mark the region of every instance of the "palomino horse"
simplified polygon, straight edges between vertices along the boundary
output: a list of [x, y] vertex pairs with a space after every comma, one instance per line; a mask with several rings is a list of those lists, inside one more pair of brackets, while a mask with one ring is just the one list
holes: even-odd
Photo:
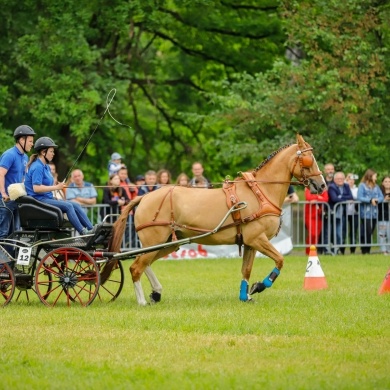
[[[161, 243], [172, 242], [172, 246], [139, 255], [130, 267], [138, 305], [147, 305], [140, 281], [141, 276], [145, 271], [152, 288], [151, 303], [160, 301], [161, 297], [162, 287], [151, 268], [153, 262], [178, 249], [180, 245], [174, 246], [175, 240], [190, 237], [195, 237], [193, 241], [204, 245], [238, 244], [240, 248], [244, 245], [242, 269], [242, 279], [239, 297], [241, 301], [251, 301], [251, 295], [271, 287], [283, 266], [283, 257], [274, 247], [269, 240], [278, 233], [281, 223], [281, 208], [293, 176], [302, 184], [310, 188], [312, 193], [322, 193], [327, 187], [312, 152], [312, 147], [298, 134], [297, 143], [285, 146], [273, 153], [251, 172], [245, 172], [233, 181], [225, 181], [224, 188], [214, 189], [204, 189], [173, 186], [165, 186], [142, 197], [138, 197], [130, 202], [114, 225], [109, 251], [119, 252], [123, 234], [129, 213], [134, 207], [138, 206], [135, 216], [135, 225], [143, 248], [151, 247]], [[254, 283], [248, 294], [248, 286], [256, 250], [275, 261], [275, 269], [261, 282]], [[218, 232], [198, 239], [197, 235], [213, 230], [223, 218], [230, 207], [242, 201], [247, 202], [247, 207], [241, 211], [232, 213]]]

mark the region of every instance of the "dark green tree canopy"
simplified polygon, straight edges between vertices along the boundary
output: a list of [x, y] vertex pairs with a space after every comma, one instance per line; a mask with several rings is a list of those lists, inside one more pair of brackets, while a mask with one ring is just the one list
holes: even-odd
[[109, 155], [115, 150], [123, 154], [132, 175], [143, 173], [146, 169], [166, 167], [176, 175], [183, 170], [189, 171], [192, 160], [201, 160], [218, 172], [221, 166], [215, 163], [212, 150], [206, 148], [207, 140], [214, 138], [221, 130], [219, 126], [207, 127], [203, 116], [211, 115], [213, 109], [206, 94], [216, 90], [218, 81], [231, 78], [236, 73], [246, 72], [253, 75], [271, 68], [275, 59], [283, 56], [284, 36], [275, 1], [211, 1], [207, 0], [185, 1], [118, 0], [85, 2], [54, 0], [12, 2], [1, 0], [0, 54], [2, 66], [2, 78], [0, 124], [3, 129], [12, 129], [21, 123], [30, 123], [40, 135], [50, 135], [61, 144], [60, 155], [62, 169], [70, 166], [95, 126], [105, 108], [105, 98], [112, 88], [118, 90], [109, 112], [120, 122], [130, 126], [120, 126], [107, 116], [101, 124], [80, 163], [81, 167], [92, 177], [103, 176]]

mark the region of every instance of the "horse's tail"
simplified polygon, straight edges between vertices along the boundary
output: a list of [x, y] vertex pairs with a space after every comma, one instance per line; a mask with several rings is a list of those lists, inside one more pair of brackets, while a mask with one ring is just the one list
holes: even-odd
[[109, 252], [119, 252], [120, 250], [124, 232], [125, 231], [127, 219], [129, 214], [133, 208], [139, 204], [142, 199], [142, 196], [137, 196], [122, 210], [121, 214], [118, 219], [113, 225], [112, 236], [109, 243], [108, 248]]

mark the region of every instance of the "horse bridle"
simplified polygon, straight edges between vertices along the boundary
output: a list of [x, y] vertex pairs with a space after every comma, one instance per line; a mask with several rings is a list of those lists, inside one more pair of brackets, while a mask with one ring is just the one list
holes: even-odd
[[322, 172], [320, 171], [315, 172], [311, 174], [306, 174], [305, 169], [307, 169], [311, 168], [314, 162], [313, 154], [308, 156], [302, 154], [308, 151], [312, 151], [314, 149], [311, 147], [307, 147], [301, 151], [298, 147], [297, 153], [296, 151], [297, 156], [291, 171], [292, 176], [294, 176], [294, 171], [297, 164], [299, 161], [300, 170], [302, 178], [297, 182], [307, 188], [310, 184], [309, 178], [314, 176], [318, 176], [322, 174]]

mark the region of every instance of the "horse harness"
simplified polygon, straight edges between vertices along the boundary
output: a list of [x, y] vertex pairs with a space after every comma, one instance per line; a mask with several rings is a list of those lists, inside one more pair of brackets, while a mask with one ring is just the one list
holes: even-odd
[[[221, 227], [220, 230], [224, 230], [236, 226], [237, 230], [236, 239], [236, 243], [239, 248], [239, 254], [241, 257], [241, 248], [243, 244], [243, 240], [241, 228], [242, 224], [251, 222], [266, 215], [274, 215], [279, 217], [281, 214], [281, 208], [273, 204], [264, 194], [259, 187], [253, 174], [249, 172], [241, 172], [242, 177], [235, 181], [226, 180], [223, 185], [223, 190], [225, 193], [228, 210], [229, 209], [241, 201], [236, 194], [236, 182], [241, 181], [241, 180], [248, 184], [259, 203], [259, 209], [254, 213], [244, 218], [241, 217], [240, 211], [235, 211], [232, 213], [233, 223], [228, 224]], [[165, 195], [161, 201], [159, 206], [151, 222], [140, 225], [136, 228], [137, 232], [147, 227], [154, 226], [171, 226], [172, 232], [172, 241], [178, 240], [174, 229], [177, 227], [204, 233], [212, 230], [193, 227], [177, 223], [175, 220], [173, 208], [173, 191], [175, 187], [173, 186]], [[157, 218], [168, 195], [169, 196], [171, 211], [171, 221], [158, 221]], [[280, 225], [277, 234], [280, 229]]]
[[[257, 180], [251, 172], [240, 172], [240, 177], [233, 181], [226, 179], [223, 184], [223, 190], [226, 196], [227, 207], [229, 209], [240, 202], [236, 192], [236, 183], [244, 181], [250, 187], [258, 202], [259, 206], [258, 210], [254, 213], [244, 218], [241, 217], [241, 213], [239, 210], [232, 212], [233, 223], [222, 226], [219, 230], [224, 230], [236, 226], [237, 231], [236, 238], [236, 243], [239, 249], [239, 254], [241, 257], [241, 250], [243, 243], [243, 239], [241, 227], [242, 224], [248, 223], [267, 215], [272, 215], [280, 217], [282, 209], [271, 202], [266, 196], [260, 188], [258, 182], [266, 182]], [[177, 227], [198, 232], [206, 233], [212, 230], [188, 226], [188, 225], [179, 224], [175, 221], [173, 207], [173, 191], [175, 187], [174, 185], [164, 196], [151, 222], [140, 225], [136, 228], [137, 232], [147, 227], [154, 226], [171, 226], [172, 234], [172, 241], [176, 241], [177, 237], [175, 231]], [[310, 146], [303, 150], [298, 149], [296, 159], [291, 172], [292, 176], [296, 166], [299, 162], [300, 169], [302, 177], [298, 184], [303, 185], [306, 187], [309, 185], [309, 177], [314, 176], [321, 175], [320, 171], [307, 175], [304, 169], [312, 166], [314, 161], [313, 156], [307, 156], [303, 155], [304, 152], [313, 150]], [[171, 211], [171, 221], [158, 221], [156, 220], [168, 195], [169, 195]], [[279, 233], [282, 221], [280, 221], [279, 228], [275, 235]]]

